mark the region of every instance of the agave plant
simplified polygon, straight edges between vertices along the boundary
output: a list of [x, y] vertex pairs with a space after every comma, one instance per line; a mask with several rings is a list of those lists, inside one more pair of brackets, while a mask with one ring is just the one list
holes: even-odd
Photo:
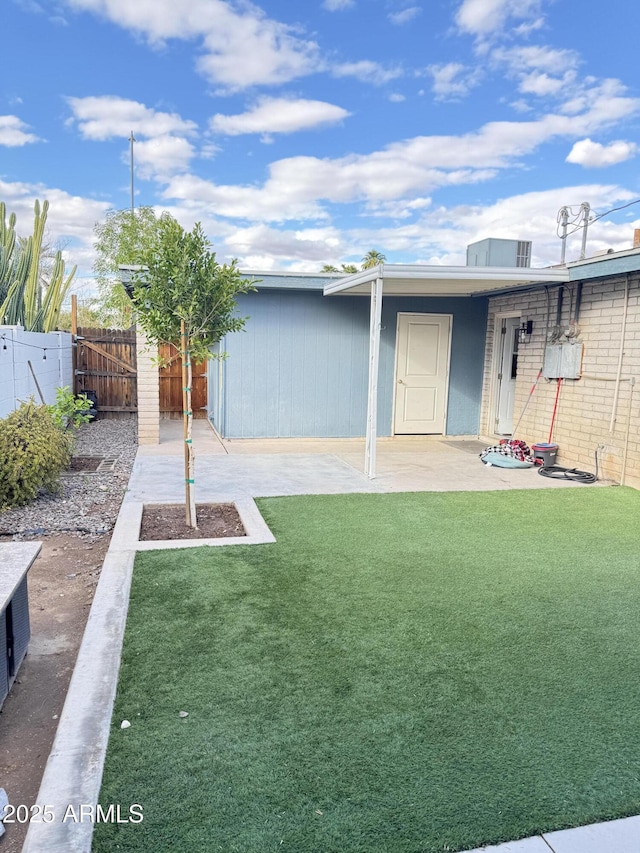
[[7, 219], [5, 202], [0, 202], [0, 323], [23, 326], [28, 331], [50, 332], [56, 328], [62, 304], [75, 275], [76, 266], [67, 275], [61, 251], [56, 251], [51, 272], [48, 278], [43, 276], [41, 268], [43, 238], [49, 204], [45, 199], [42, 205], [36, 200], [34, 207], [34, 223], [33, 234], [26, 238], [17, 238], [15, 228], [16, 218], [13, 212]]

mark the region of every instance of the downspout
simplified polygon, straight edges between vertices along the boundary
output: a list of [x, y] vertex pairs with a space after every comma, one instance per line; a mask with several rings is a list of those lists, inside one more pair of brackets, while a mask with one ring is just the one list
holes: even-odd
[[625, 483], [628, 453], [628, 449], [630, 434], [633, 394], [635, 383], [635, 377], [631, 376], [629, 380], [630, 385], [629, 390], [629, 400], [627, 416], [627, 421], [623, 454], [621, 476], [620, 481], [620, 485], [624, 485]]
[[623, 312], [621, 328], [621, 336], [615, 389], [610, 424], [609, 432], [614, 433], [617, 409], [619, 397], [624, 349], [626, 333], [629, 293], [629, 275], [627, 272], [625, 282], [625, 288]]
[[370, 319], [370, 339], [367, 416], [365, 454], [365, 474], [371, 479], [375, 479], [377, 431], [377, 409], [380, 339], [383, 284], [383, 266], [379, 264], [377, 277], [371, 284]]
[[557, 304], [556, 319], [556, 328], [559, 329], [561, 325], [562, 317], [564, 285], [560, 285], [558, 288]]
[[579, 322], [579, 316], [581, 304], [582, 296], [583, 285], [582, 281], [578, 281], [576, 288], [576, 300], [575, 304], [573, 321], [576, 326]]

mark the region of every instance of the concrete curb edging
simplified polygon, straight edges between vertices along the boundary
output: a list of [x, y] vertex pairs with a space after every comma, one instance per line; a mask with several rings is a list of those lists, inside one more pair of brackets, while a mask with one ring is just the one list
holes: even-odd
[[64, 821], [68, 806], [73, 806], [77, 814], [80, 804], [96, 804], [98, 800], [116, 690], [135, 551], [110, 549], [106, 556], [51, 752], [46, 765], [37, 800], [41, 807], [50, 806], [55, 819], [51, 823], [31, 822], [22, 851], [26, 853], [90, 853], [93, 825], [90, 820], [76, 821], [71, 817]]
[[143, 505], [136, 503], [131, 510], [129, 530], [135, 537], [135, 541], [131, 546], [137, 551], [162, 550], [192, 547], [267, 544], [276, 542], [275, 538], [263, 519], [254, 500], [250, 496], [224, 502], [234, 504], [242, 521], [246, 535], [235, 537], [224, 537], [208, 539], [138, 541]]
[[[276, 542], [252, 498], [241, 498], [234, 501], [247, 535], [233, 538], [138, 542], [143, 503], [124, 498], [104, 562], [50, 755], [47, 762], [36, 802], [42, 809], [46, 805], [55, 818], [50, 822], [32, 822], [29, 827], [21, 853], [90, 853], [94, 824], [91, 819], [77, 820], [81, 804], [94, 808], [98, 802], [116, 692], [135, 555], [137, 551], [192, 547], [206, 545], [259, 544]], [[73, 806], [74, 814], [67, 810]]]

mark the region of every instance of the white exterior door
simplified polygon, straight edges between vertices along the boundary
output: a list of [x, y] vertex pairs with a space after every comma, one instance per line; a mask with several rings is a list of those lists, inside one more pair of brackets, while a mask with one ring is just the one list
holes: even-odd
[[445, 434], [449, 370], [451, 319], [448, 315], [398, 313], [394, 429], [394, 434]]
[[519, 317], [502, 318], [500, 333], [500, 358], [499, 363], [496, 432], [501, 435], [511, 435], [513, 431], [513, 419], [515, 399], [520, 319]]

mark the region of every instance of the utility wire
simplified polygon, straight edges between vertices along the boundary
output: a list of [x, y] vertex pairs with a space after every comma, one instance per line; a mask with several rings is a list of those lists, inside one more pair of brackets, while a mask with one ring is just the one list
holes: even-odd
[[640, 203], [640, 198], [632, 201], [618, 207], [613, 208], [598, 215], [589, 221], [591, 222], [595, 222], [607, 215], [614, 212], [625, 209], [633, 205]]
[[[574, 206], [566, 206], [563, 209], [567, 210], [570, 215], [574, 217], [570, 224], [575, 226], [571, 230], [567, 230], [565, 237], [569, 237], [585, 226], [580, 217], [581, 211], [580, 209], [577, 214], [574, 211]], [[602, 218], [610, 214], [627, 208], [636, 204], [640, 203], [640, 198], [623, 205], [611, 209], [596, 215], [589, 218], [588, 224], [592, 224], [598, 221]], [[557, 218], [557, 228], [556, 232], [558, 237], [564, 236], [560, 232], [561, 219], [559, 211]]]

